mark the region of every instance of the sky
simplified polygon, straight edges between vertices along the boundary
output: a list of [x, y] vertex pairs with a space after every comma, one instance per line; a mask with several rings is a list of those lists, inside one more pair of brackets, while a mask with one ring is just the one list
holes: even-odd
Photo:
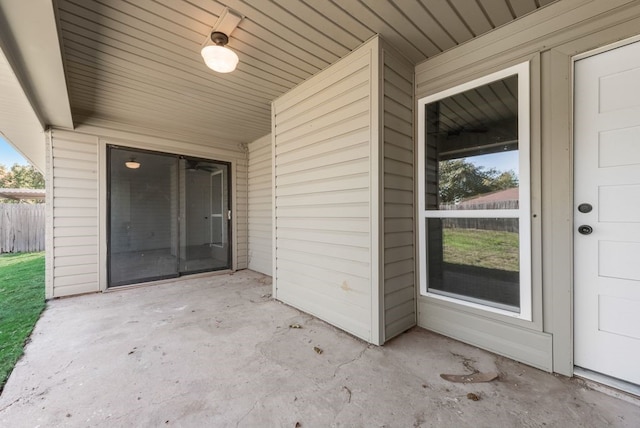
[[519, 167], [518, 163], [519, 159], [519, 151], [515, 150], [511, 151], [501, 152], [467, 158], [468, 161], [478, 166], [482, 166], [487, 169], [494, 168], [502, 172], [513, 170], [517, 175], [519, 171]]
[[16, 163], [22, 165], [29, 165], [28, 161], [19, 153], [15, 150], [11, 144], [7, 142], [4, 138], [0, 136], [0, 164], [1, 164], [7, 167], [10, 167]]

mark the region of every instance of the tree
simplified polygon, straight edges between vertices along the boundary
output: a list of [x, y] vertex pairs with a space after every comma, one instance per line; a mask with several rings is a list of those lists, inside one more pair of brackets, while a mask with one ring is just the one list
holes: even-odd
[[[18, 188], [37, 189], [41, 189], [45, 188], [44, 176], [31, 165], [27, 166], [15, 164], [8, 170], [4, 165], [0, 164], [0, 188], [9, 188], [14, 189]], [[11, 199], [0, 199], [0, 203], [18, 203], [18, 201]]]
[[487, 169], [484, 167], [476, 165], [463, 159], [453, 159], [439, 162], [439, 193], [440, 203], [455, 203], [470, 197], [518, 186], [518, 179], [516, 175], [513, 171], [500, 171], [494, 168]]
[[18, 188], [41, 189], [45, 188], [45, 183], [44, 178], [40, 172], [36, 170], [33, 166], [29, 165], [28, 166], [15, 164], [9, 169], [3, 165], [0, 164], [0, 188]]

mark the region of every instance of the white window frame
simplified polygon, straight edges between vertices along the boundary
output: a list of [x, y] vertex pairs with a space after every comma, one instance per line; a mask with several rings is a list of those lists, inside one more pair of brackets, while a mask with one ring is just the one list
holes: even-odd
[[[529, 321], [532, 319], [531, 238], [531, 196], [530, 149], [530, 62], [527, 61], [490, 74], [418, 100], [418, 211], [418, 222], [419, 246], [418, 250], [419, 262], [420, 294], [432, 299], [454, 303], [466, 307], [470, 307]], [[519, 161], [519, 209], [505, 210], [452, 210], [442, 211], [425, 209], [425, 164], [426, 136], [425, 111], [428, 104], [513, 75], [518, 75], [518, 139]], [[520, 312], [514, 312], [478, 303], [434, 293], [428, 291], [426, 224], [427, 218], [517, 218], [519, 222], [519, 250]]]

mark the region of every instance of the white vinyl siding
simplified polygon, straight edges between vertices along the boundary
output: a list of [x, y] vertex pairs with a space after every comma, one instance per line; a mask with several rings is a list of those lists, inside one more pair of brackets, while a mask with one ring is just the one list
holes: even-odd
[[413, 67], [379, 38], [375, 38], [334, 65], [274, 102], [273, 108], [274, 186], [274, 297], [319, 317], [371, 343], [381, 344], [416, 324], [416, 305], [414, 245], [413, 138]]
[[371, 104], [377, 101], [377, 87], [372, 79], [372, 68], [376, 63], [378, 43], [374, 40], [275, 101], [273, 105], [274, 154], [275, 248], [274, 296], [279, 300], [303, 310], [363, 339], [377, 343], [379, 339], [374, 331], [378, 307], [373, 307], [372, 300], [378, 292], [377, 268], [373, 268], [372, 257], [377, 257], [377, 244], [373, 244], [372, 216], [378, 194], [371, 181], [376, 178], [377, 171], [372, 171], [372, 152], [377, 152], [377, 133], [371, 129], [376, 113]]
[[167, 152], [231, 162], [232, 166], [232, 190], [233, 270], [247, 268], [247, 213], [248, 209], [247, 200], [247, 154], [244, 146], [233, 143], [224, 143], [214, 146], [172, 140], [131, 131], [117, 126], [107, 127], [84, 125], [73, 131], [55, 129], [51, 131], [51, 144], [50, 167], [47, 173], [48, 185], [53, 192], [51, 213], [52, 223], [48, 230], [52, 232], [53, 239], [47, 238], [50, 264], [47, 273], [47, 297], [57, 297], [106, 290], [106, 144], [112, 144], [127, 147]]
[[99, 291], [98, 270], [99, 265], [98, 254], [99, 231], [98, 224], [98, 139], [94, 136], [58, 131], [53, 131], [52, 136], [52, 160], [53, 174], [48, 177], [53, 179], [52, 187], [53, 193], [53, 247], [52, 268], [53, 286], [50, 297], [57, 297]]
[[[235, 270], [247, 269], [248, 265], [248, 163], [246, 155], [236, 160], [235, 164], [236, 172], [232, 179], [232, 184], [235, 191], [231, 196], [232, 213], [234, 220], [232, 223], [235, 227], [232, 231], [233, 251], [235, 256], [232, 262]], [[233, 181], [236, 181], [234, 186]]]
[[383, 192], [384, 279], [384, 309], [385, 341], [416, 325], [416, 303], [414, 241], [414, 200], [413, 105], [413, 67], [387, 48], [384, 52], [383, 85], [383, 124]]
[[247, 145], [248, 147], [248, 268], [272, 276], [272, 142], [271, 133]]

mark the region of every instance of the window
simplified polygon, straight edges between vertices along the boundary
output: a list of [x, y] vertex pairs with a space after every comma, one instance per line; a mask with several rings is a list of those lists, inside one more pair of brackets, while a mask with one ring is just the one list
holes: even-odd
[[419, 100], [419, 228], [421, 295], [531, 320], [531, 292], [529, 124], [529, 63], [524, 63]]

